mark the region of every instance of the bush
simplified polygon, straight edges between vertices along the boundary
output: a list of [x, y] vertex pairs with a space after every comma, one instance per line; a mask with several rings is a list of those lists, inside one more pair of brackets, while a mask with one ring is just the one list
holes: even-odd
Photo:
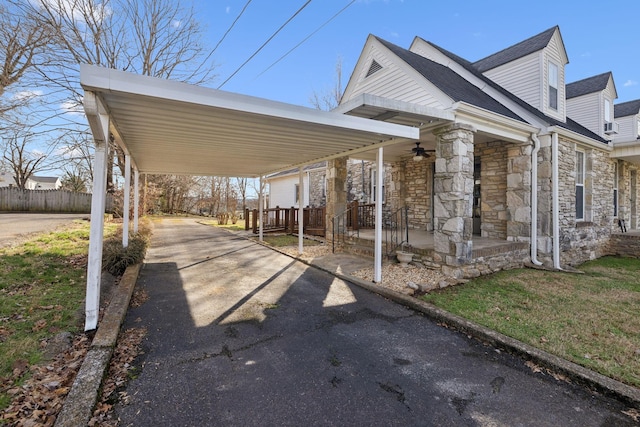
[[127, 248], [123, 248], [121, 238], [111, 238], [104, 241], [102, 263], [103, 261], [103, 269], [116, 276], [122, 275], [128, 266], [142, 262], [146, 253], [147, 241], [142, 235], [135, 235], [129, 239], [129, 244]]

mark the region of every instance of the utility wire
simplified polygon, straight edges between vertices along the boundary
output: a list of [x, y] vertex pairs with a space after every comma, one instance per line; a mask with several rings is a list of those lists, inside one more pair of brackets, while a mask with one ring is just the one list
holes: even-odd
[[352, 0], [352, 1], [330, 18], [326, 21], [319, 27], [291, 49], [283, 55], [268, 67], [255, 77], [257, 78], [266, 72], [278, 63], [310, 38], [323, 28], [355, 2], [357, 0]]
[[277, 34], [297, 16], [312, 0], [307, 0], [305, 4], [298, 9], [285, 23], [280, 26], [277, 31], [272, 34], [248, 59], [226, 79], [223, 83], [219, 85], [217, 89], [221, 88], [233, 77], [252, 59], [274, 38]]
[[245, 11], [251, 2], [253, 0], [248, 0], [246, 4], [244, 6], [241, 11], [216, 45], [209, 53], [205, 59], [201, 64], [205, 64], [211, 57], [233, 28]]

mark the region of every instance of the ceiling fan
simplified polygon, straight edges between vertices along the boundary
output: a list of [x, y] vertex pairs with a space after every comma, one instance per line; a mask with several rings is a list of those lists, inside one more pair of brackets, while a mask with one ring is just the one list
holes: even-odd
[[[416, 161], [422, 161], [423, 158], [427, 158], [430, 157], [430, 156], [424, 148], [420, 147], [420, 141], [416, 142], [416, 147], [411, 150], [414, 154], [413, 160]], [[435, 150], [430, 150], [428, 151], [432, 152]]]

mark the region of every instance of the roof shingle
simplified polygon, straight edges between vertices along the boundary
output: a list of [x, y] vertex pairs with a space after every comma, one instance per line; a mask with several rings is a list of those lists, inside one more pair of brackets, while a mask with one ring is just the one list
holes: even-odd
[[634, 100], [614, 105], [614, 116], [615, 118], [628, 116], [640, 114], [640, 99]]
[[566, 92], [566, 99], [569, 99], [588, 94], [605, 90], [612, 74], [611, 72], [607, 72], [594, 76], [585, 79], [570, 83], [565, 86]]

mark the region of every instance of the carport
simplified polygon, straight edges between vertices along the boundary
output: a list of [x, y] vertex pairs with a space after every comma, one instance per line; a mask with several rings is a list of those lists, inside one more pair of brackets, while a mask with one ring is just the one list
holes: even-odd
[[[95, 141], [95, 158], [90, 242], [87, 274], [85, 331], [97, 328], [99, 305], [108, 150], [108, 141], [113, 140], [124, 150], [126, 162], [124, 212], [129, 212], [130, 170], [134, 171], [134, 208], [133, 231], [137, 232], [138, 216], [138, 182], [140, 173], [261, 178], [260, 207], [262, 211], [262, 177], [285, 169], [300, 168], [300, 192], [303, 184], [302, 168], [307, 164], [375, 151], [378, 170], [382, 169], [384, 147], [421, 138], [419, 128], [318, 110], [171, 81], [88, 65], [81, 65], [81, 74], [85, 112]], [[377, 175], [374, 277], [378, 283], [381, 279], [382, 251], [381, 247], [382, 187], [382, 173]], [[128, 246], [129, 217], [125, 215], [123, 222], [123, 245]], [[299, 251], [303, 251], [301, 230], [299, 234]]]

